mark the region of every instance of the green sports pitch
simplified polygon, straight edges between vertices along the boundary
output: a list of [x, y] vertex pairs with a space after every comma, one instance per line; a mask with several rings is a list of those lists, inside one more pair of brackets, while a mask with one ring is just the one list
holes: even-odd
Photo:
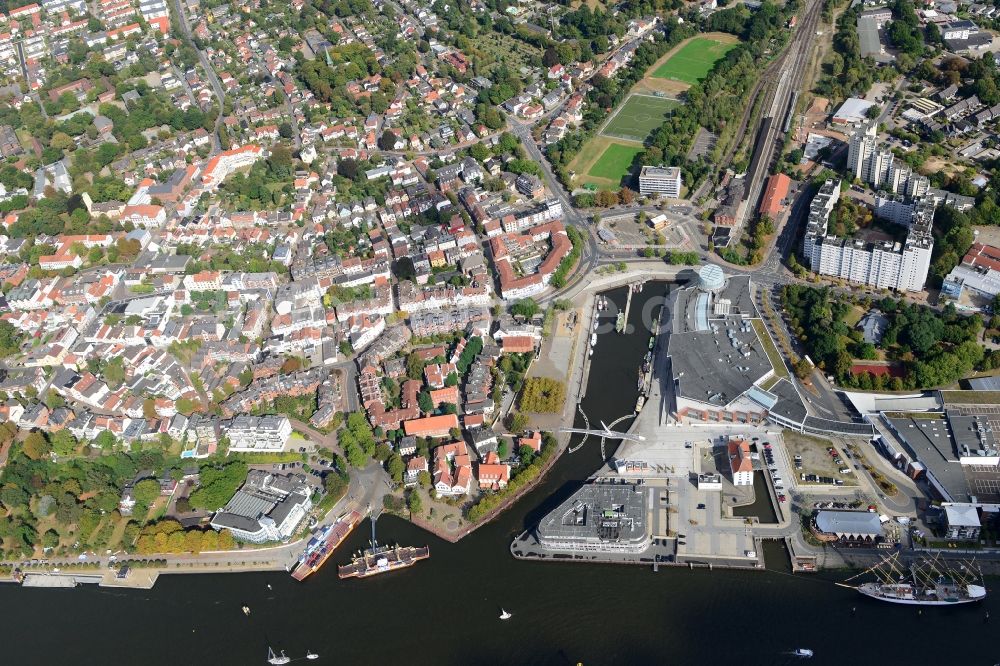
[[645, 141], [653, 131], [660, 127], [673, 108], [679, 104], [677, 100], [659, 97], [633, 94], [626, 101], [615, 113], [600, 133], [606, 136], [641, 142]]
[[692, 84], [696, 84], [705, 78], [717, 61], [721, 59], [731, 50], [738, 45], [734, 43], [725, 43], [703, 37], [696, 37], [682, 47], [653, 73], [653, 77], [657, 78], [670, 79]]
[[617, 183], [628, 173], [635, 156], [645, 151], [642, 146], [635, 146], [611, 143], [587, 172], [590, 177], [612, 180]]

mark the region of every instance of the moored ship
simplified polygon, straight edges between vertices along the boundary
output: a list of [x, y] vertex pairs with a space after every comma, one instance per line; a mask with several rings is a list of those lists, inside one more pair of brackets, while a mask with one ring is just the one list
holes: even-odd
[[363, 578], [395, 570], [409, 567], [421, 560], [429, 558], [429, 547], [422, 547], [378, 546], [374, 548], [367, 549], [360, 555], [354, 558], [350, 564], [338, 566], [338, 575], [341, 579], [354, 577]]
[[363, 516], [358, 511], [351, 511], [338, 519], [334, 524], [327, 526], [315, 537], [308, 544], [292, 573], [294, 579], [301, 581], [319, 569], [351, 532]]
[[862, 573], [873, 573], [878, 580], [861, 584], [856, 589], [861, 593], [872, 598], [892, 603], [911, 605], [944, 606], [976, 602], [986, 598], [986, 589], [981, 584], [981, 576], [971, 563], [963, 563], [957, 567], [949, 566], [936, 557], [915, 562], [907, 567], [899, 563], [897, 556], [893, 555]]
[[409, 567], [421, 560], [429, 558], [429, 547], [395, 546], [380, 546], [377, 542], [375, 535], [375, 527], [377, 516], [373, 514], [371, 518], [372, 528], [371, 548], [366, 549], [351, 560], [350, 564], [338, 566], [338, 577], [342, 579], [349, 578], [363, 578], [400, 569]]

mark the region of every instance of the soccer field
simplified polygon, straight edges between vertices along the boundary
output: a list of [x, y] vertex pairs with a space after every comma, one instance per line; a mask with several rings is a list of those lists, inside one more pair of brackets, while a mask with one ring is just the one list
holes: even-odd
[[695, 84], [704, 79], [718, 60], [722, 58], [738, 44], [732, 43], [725, 43], [704, 37], [695, 37], [677, 51], [653, 73], [653, 77], [681, 81], [686, 83]]
[[672, 109], [680, 103], [676, 100], [660, 97], [632, 94], [616, 112], [601, 132], [604, 136], [615, 137], [635, 141], [645, 141], [654, 130], [660, 127]]
[[645, 147], [611, 143], [604, 151], [588, 171], [587, 175], [596, 178], [606, 179], [617, 183], [627, 174], [635, 156], [643, 152]]

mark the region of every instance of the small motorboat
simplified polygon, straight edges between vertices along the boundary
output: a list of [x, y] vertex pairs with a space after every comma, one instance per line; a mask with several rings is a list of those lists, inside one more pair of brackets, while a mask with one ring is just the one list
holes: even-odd
[[251, 612], [250, 608], [248, 606], [244, 605], [243, 607], [242, 605], [242, 611], [246, 616], [250, 616]]
[[279, 666], [290, 663], [291, 658], [285, 655], [284, 651], [280, 651], [280, 655], [275, 653], [269, 646], [268, 651], [268, 657], [267, 662], [273, 666]]
[[795, 656], [806, 658], [810, 658], [813, 657], [813, 651], [810, 649], [803, 648], [799, 648], [794, 651]]
[[593, 348], [591, 347], [588, 351], [588, 356], [591, 357], [593, 356]]
[[511, 618], [512, 614], [503, 609], [501, 609], [501, 613], [499, 617], [499, 619], [503, 620], [507, 620]]
[[267, 585], [267, 589], [270, 590], [272, 590], [273, 589], [271, 584], [268, 583]]
[[308, 650], [305, 658], [309, 660], [314, 660], [319, 658], [319, 655]]

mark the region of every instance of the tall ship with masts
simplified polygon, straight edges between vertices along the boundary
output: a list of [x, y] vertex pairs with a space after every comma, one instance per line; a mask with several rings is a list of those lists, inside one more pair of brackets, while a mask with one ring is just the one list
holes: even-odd
[[371, 542], [371, 547], [356, 555], [349, 564], [338, 567], [338, 577], [342, 579], [349, 578], [363, 578], [387, 572], [409, 567], [421, 560], [429, 558], [429, 547], [395, 546], [380, 546], [377, 542], [375, 532], [377, 515], [372, 513], [371, 520], [372, 531]]
[[873, 574], [877, 580], [860, 584], [854, 588], [866, 596], [886, 602], [911, 605], [944, 606], [976, 602], [986, 598], [986, 589], [982, 584], [982, 575], [972, 562], [963, 562], [956, 565], [949, 565], [938, 557], [924, 558], [907, 565], [900, 562], [897, 554], [893, 554], [872, 567], [848, 580], [853, 580], [867, 574]]

